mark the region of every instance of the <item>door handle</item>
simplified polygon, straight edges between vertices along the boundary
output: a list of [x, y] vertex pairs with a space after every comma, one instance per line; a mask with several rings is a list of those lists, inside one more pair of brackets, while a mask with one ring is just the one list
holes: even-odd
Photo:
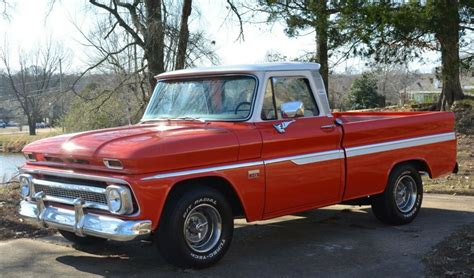
[[321, 126], [322, 131], [323, 130], [326, 130], [331, 131], [329, 130], [333, 130], [337, 127], [333, 124], [329, 125], [325, 125]]

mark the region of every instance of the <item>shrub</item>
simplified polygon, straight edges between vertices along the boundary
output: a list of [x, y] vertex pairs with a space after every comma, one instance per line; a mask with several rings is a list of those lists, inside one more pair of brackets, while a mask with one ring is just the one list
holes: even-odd
[[363, 73], [361, 77], [355, 79], [352, 85], [348, 96], [349, 106], [352, 110], [361, 109], [366, 109], [371, 108], [380, 107], [383, 101], [383, 97], [377, 94], [377, 81], [375, 77], [371, 74], [367, 73]]

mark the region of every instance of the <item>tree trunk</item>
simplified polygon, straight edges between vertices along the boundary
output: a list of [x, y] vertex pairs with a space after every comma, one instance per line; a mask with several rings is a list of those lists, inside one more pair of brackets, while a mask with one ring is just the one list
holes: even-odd
[[28, 116], [27, 117], [27, 121], [29, 129], [29, 135], [33, 135], [32, 136], [36, 135], [36, 125], [34, 117]]
[[162, 15], [162, 0], [145, 0], [146, 18], [147, 16], [146, 25], [146, 29], [147, 31], [144, 37], [144, 41], [145, 45], [144, 50], [144, 54], [145, 58], [148, 63], [148, 79], [151, 90], [156, 84], [155, 76], [160, 73], [164, 72], [164, 29]]
[[443, 88], [438, 103], [438, 107], [441, 111], [446, 109], [446, 103], [450, 108], [456, 99], [457, 100], [463, 99], [464, 95], [461, 87], [459, 75], [460, 68], [459, 49], [459, 15], [458, 11], [459, 7], [459, 2], [456, 0], [445, 0], [444, 3], [440, 4], [440, 8], [442, 7], [445, 12], [445, 18], [441, 32], [437, 34], [437, 38], [440, 43], [441, 49], [442, 71], [442, 80]]
[[182, 69], [185, 67], [186, 51], [189, 37], [188, 20], [191, 13], [192, 7], [192, 0], [184, 0], [183, 5], [181, 19], [180, 27], [178, 44], [176, 62], [175, 69]]
[[318, 0], [318, 13], [317, 18], [319, 19], [315, 22], [316, 36], [316, 42], [317, 46], [316, 57], [317, 62], [319, 62], [321, 67], [320, 70], [327, 95], [329, 90], [328, 85], [328, 77], [329, 73], [328, 66], [328, 38], [327, 34], [328, 26], [328, 22], [327, 5], [326, 0]]

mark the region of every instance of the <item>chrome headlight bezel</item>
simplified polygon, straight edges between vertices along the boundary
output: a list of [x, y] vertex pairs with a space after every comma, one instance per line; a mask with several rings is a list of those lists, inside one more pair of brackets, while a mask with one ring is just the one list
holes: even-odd
[[127, 214], [131, 214], [133, 211], [133, 204], [131, 191], [128, 187], [119, 185], [109, 185], [106, 189], [106, 194], [107, 204], [111, 213], [116, 214], [122, 215]]
[[29, 162], [37, 162], [37, 158], [35, 153], [29, 152], [25, 152], [24, 155], [25, 159]]
[[30, 197], [33, 191], [33, 178], [31, 175], [25, 174], [21, 174], [19, 177], [20, 189], [20, 193], [22, 197], [26, 199], [26, 198]]

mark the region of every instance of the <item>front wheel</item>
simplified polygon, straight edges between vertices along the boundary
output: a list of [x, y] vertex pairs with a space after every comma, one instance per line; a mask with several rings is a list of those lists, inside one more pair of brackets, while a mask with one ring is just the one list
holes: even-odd
[[185, 192], [171, 199], [166, 206], [161, 219], [157, 235], [157, 241], [159, 250], [163, 257], [170, 263], [179, 267], [188, 267], [203, 268], [216, 263], [223, 257], [230, 245], [233, 234], [233, 220], [232, 209], [224, 196], [219, 192], [211, 188], [203, 187]]
[[423, 192], [422, 180], [416, 168], [408, 164], [404, 164], [393, 169], [389, 177], [388, 183], [384, 192], [373, 197], [372, 204], [372, 209], [375, 216], [381, 221], [388, 224], [400, 225], [409, 223], [415, 219], [421, 207]]

